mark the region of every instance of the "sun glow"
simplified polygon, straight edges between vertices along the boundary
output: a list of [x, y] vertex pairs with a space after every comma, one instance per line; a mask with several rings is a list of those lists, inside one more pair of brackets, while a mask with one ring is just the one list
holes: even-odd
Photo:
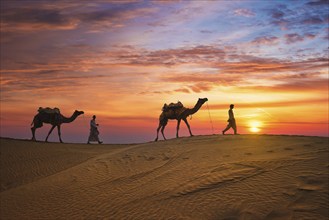
[[261, 131], [260, 127], [262, 126], [262, 123], [258, 121], [253, 121], [249, 122], [249, 129], [251, 132], [256, 133]]

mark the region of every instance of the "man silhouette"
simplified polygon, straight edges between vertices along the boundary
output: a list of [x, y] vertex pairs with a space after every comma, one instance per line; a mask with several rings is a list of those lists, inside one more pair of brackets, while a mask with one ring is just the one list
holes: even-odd
[[225, 135], [225, 132], [231, 128], [234, 130], [234, 133], [236, 136], [237, 132], [236, 124], [233, 111], [234, 105], [232, 104], [231, 103], [230, 108], [228, 112], [229, 118], [227, 121], [228, 121], [228, 125], [227, 126], [222, 132], [223, 135]]
[[97, 127], [100, 125], [96, 123], [95, 118], [96, 120], [96, 115], [93, 115], [92, 120], [90, 122], [90, 134], [88, 140], [87, 144], [88, 143], [89, 145], [91, 141], [96, 141], [100, 144], [104, 143], [103, 142], [99, 140], [99, 136], [98, 138], [99, 132]]

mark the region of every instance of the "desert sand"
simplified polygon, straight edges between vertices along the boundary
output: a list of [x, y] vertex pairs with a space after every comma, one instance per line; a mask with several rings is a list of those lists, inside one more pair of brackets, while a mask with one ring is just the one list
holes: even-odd
[[121, 145], [102, 144], [98, 145], [47, 143], [1, 138], [1, 219], [227, 219], [328, 219], [329, 198], [328, 193], [328, 172], [329, 168], [328, 153], [328, 137], [281, 136], [263, 135], [212, 135], [210, 136], [195, 136], [141, 144]]

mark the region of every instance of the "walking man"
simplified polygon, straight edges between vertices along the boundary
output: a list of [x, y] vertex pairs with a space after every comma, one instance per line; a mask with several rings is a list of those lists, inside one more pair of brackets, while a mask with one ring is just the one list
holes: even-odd
[[101, 141], [100, 141], [98, 136], [99, 134], [98, 128], [96, 128], [100, 125], [95, 122], [96, 117], [94, 114], [93, 117], [91, 121], [90, 122], [90, 134], [88, 140], [87, 144], [88, 143], [89, 145], [91, 141], [96, 141], [100, 144], [103, 142]]
[[231, 128], [234, 130], [234, 133], [236, 136], [237, 132], [236, 124], [233, 111], [234, 105], [232, 104], [231, 103], [230, 108], [228, 112], [229, 118], [227, 121], [228, 121], [228, 125], [227, 126], [222, 132], [223, 135], [225, 135], [225, 132]]

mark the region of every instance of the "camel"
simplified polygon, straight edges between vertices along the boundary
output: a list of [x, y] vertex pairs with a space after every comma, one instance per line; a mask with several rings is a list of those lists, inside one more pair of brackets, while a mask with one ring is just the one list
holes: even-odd
[[44, 142], [48, 142], [48, 138], [51, 133], [56, 126], [57, 126], [58, 130], [58, 134], [60, 142], [63, 143], [62, 139], [61, 138], [61, 132], [60, 128], [62, 123], [71, 123], [80, 115], [85, 113], [82, 111], [75, 110], [75, 111], [71, 117], [69, 118], [66, 117], [61, 114], [55, 113], [48, 113], [44, 111], [40, 111], [34, 118], [32, 123], [31, 126], [34, 125], [31, 129], [32, 133], [32, 140], [36, 142], [35, 134], [35, 130], [43, 126], [43, 123], [47, 123], [52, 125], [52, 126]]
[[177, 120], [176, 136], [178, 139], [179, 135], [178, 134], [181, 120], [183, 120], [187, 126], [188, 129], [191, 137], [193, 135], [191, 131], [190, 126], [187, 120], [187, 117], [197, 112], [201, 107], [208, 99], [206, 98], [199, 98], [195, 106], [191, 109], [183, 107], [178, 109], [170, 109], [167, 111], [163, 111], [161, 114], [159, 118], [159, 125], [157, 129], [157, 136], [155, 140], [156, 142], [158, 139], [158, 135], [160, 128], [164, 140], [166, 140], [164, 133], [164, 130], [167, 124], [169, 119], [173, 119]]

